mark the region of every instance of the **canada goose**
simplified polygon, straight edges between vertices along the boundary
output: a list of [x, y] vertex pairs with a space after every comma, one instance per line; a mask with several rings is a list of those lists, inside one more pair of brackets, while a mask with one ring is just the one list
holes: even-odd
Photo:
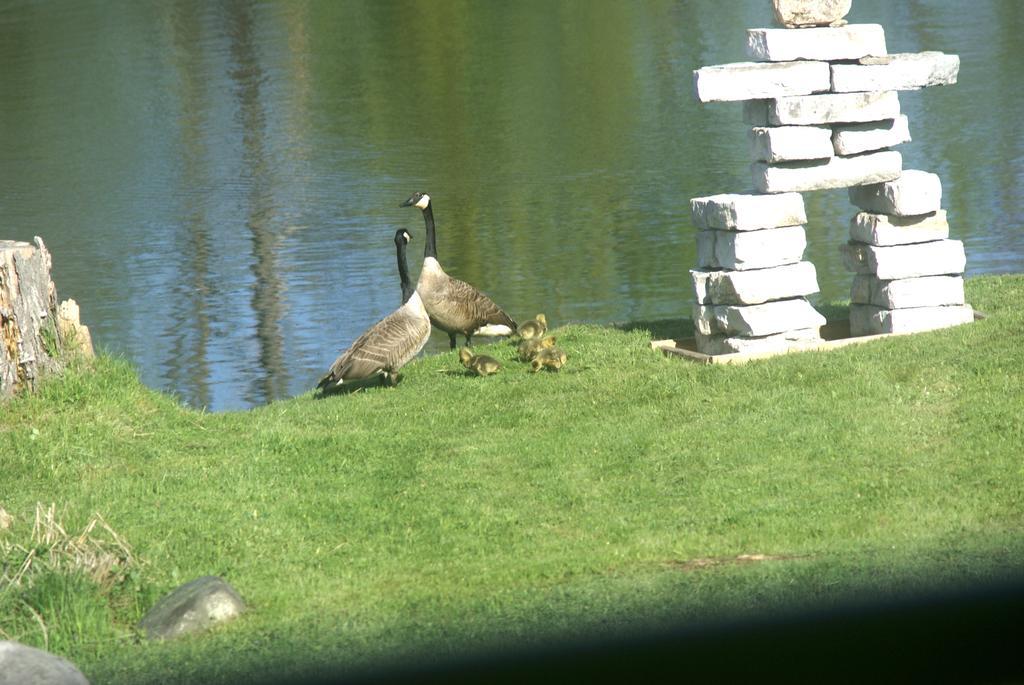
[[547, 330], [547, 322], [544, 314], [540, 313], [535, 318], [524, 323], [518, 327], [517, 332], [523, 340], [528, 340], [541, 338]]
[[532, 361], [532, 368], [533, 372], [537, 372], [542, 368], [558, 371], [566, 363], [567, 357], [566, 353], [556, 347], [550, 347], [539, 351]]
[[475, 355], [468, 347], [462, 347], [459, 352], [460, 359], [463, 365], [480, 376], [486, 376], [496, 373], [501, 367], [500, 363], [492, 357], [484, 355]]
[[332, 365], [328, 373], [320, 381], [317, 387], [325, 392], [337, 389], [347, 383], [365, 382], [379, 376], [385, 382], [396, 386], [398, 379], [398, 371], [424, 347], [430, 335], [430, 321], [420, 296], [413, 287], [408, 272], [406, 258], [406, 246], [410, 239], [408, 232], [399, 229], [395, 236], [398, 266], [403, 296], [403, 305], [362, 334]]
[[426, 226], [426, 239], [423, 264], [416, 288], [430, 317], [432, 324], [448, 334], [451, 349], [456, 348], [456, 334], [464, 334], [468, 346], [473, 335], [504, 336], [513, 334], [517, 327], [516, 322], [503, 311], [488, 297], [472, 286], [445, 273], [437, 260], [435, 228], [430, 196], [424, 193], [417, 192], [400, 206], [414, 206], [422, 210]]
[[541, 350], [554, 347], [556, 340], [555, 336], [546, 336], [548, 337], [524, 340], [518, 344], [518, 357], [520, 361], [527, 362], [531, 362]]

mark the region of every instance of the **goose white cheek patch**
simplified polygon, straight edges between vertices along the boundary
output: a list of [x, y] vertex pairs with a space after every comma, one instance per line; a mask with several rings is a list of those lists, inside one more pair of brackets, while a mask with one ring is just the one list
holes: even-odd
[[422, 209], [420, 210], [426, 209], [429, 204], [430, 200], [430, 195], [424, 194], [419, 201], [415, 203], [416, 207]]

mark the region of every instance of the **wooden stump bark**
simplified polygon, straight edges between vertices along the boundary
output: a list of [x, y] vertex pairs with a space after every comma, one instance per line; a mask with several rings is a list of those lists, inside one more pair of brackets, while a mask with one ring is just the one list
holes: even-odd
[[40, 237], [36, 237], [33, 244], [18, 241], [0, 240], [0, 400], [6, 399], [22, 389], [34, 390], [42, 376], [62, 371], [69, 353], [93, 354], [89, 330], [78, 321], [78, 305], [72, 299], [57, 305], [56, 289], [51, 279], [51, 256]]

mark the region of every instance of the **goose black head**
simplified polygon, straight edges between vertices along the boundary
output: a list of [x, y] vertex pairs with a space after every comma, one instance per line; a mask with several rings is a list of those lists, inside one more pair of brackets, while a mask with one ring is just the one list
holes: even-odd
[[399, 229], [396, 233], [394, 239], [396, 246], [402, 246], [406, 245], [410, 242], [411, 238], [410, 234], [404, 229]]
[[400, 207], [415, 206], [423, 210], [427, 209], [430, 203], [430, 197], [427, 193], [416, 192], [408, 199], [400, 205]]

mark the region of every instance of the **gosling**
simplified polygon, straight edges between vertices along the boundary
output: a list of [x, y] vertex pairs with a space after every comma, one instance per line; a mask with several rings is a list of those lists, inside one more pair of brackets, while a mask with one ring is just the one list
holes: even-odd
[[532, 361], [532, 371], [536, 372], [543, 368], [554, 371], [560, 370], [567, 360], [567, 356], [565, 352], [556, 347], [548, 347], [539, 351]]
[[555, 347], [556, 340], [555, 336], [547, 336], [547, 337], [536, 339], [526, 339], [520, 342], [518, 346], [518, 360], [525, 362], [531, 362], [541, 350]]
[[460, 360], [465, 367], [479, 376], [487, 376], [496, 373], [501, 367], [500, 363], [492, 357], [485, 355], [475, 355], [466, 347], [462, 347], [459, 352]]
[[517, 334], [524, 340], [530, 340], [542, 338], [547, 329], [547, 322], [544, 314], [540, 313], [533, 319], [525, 322], [517, 328]]

